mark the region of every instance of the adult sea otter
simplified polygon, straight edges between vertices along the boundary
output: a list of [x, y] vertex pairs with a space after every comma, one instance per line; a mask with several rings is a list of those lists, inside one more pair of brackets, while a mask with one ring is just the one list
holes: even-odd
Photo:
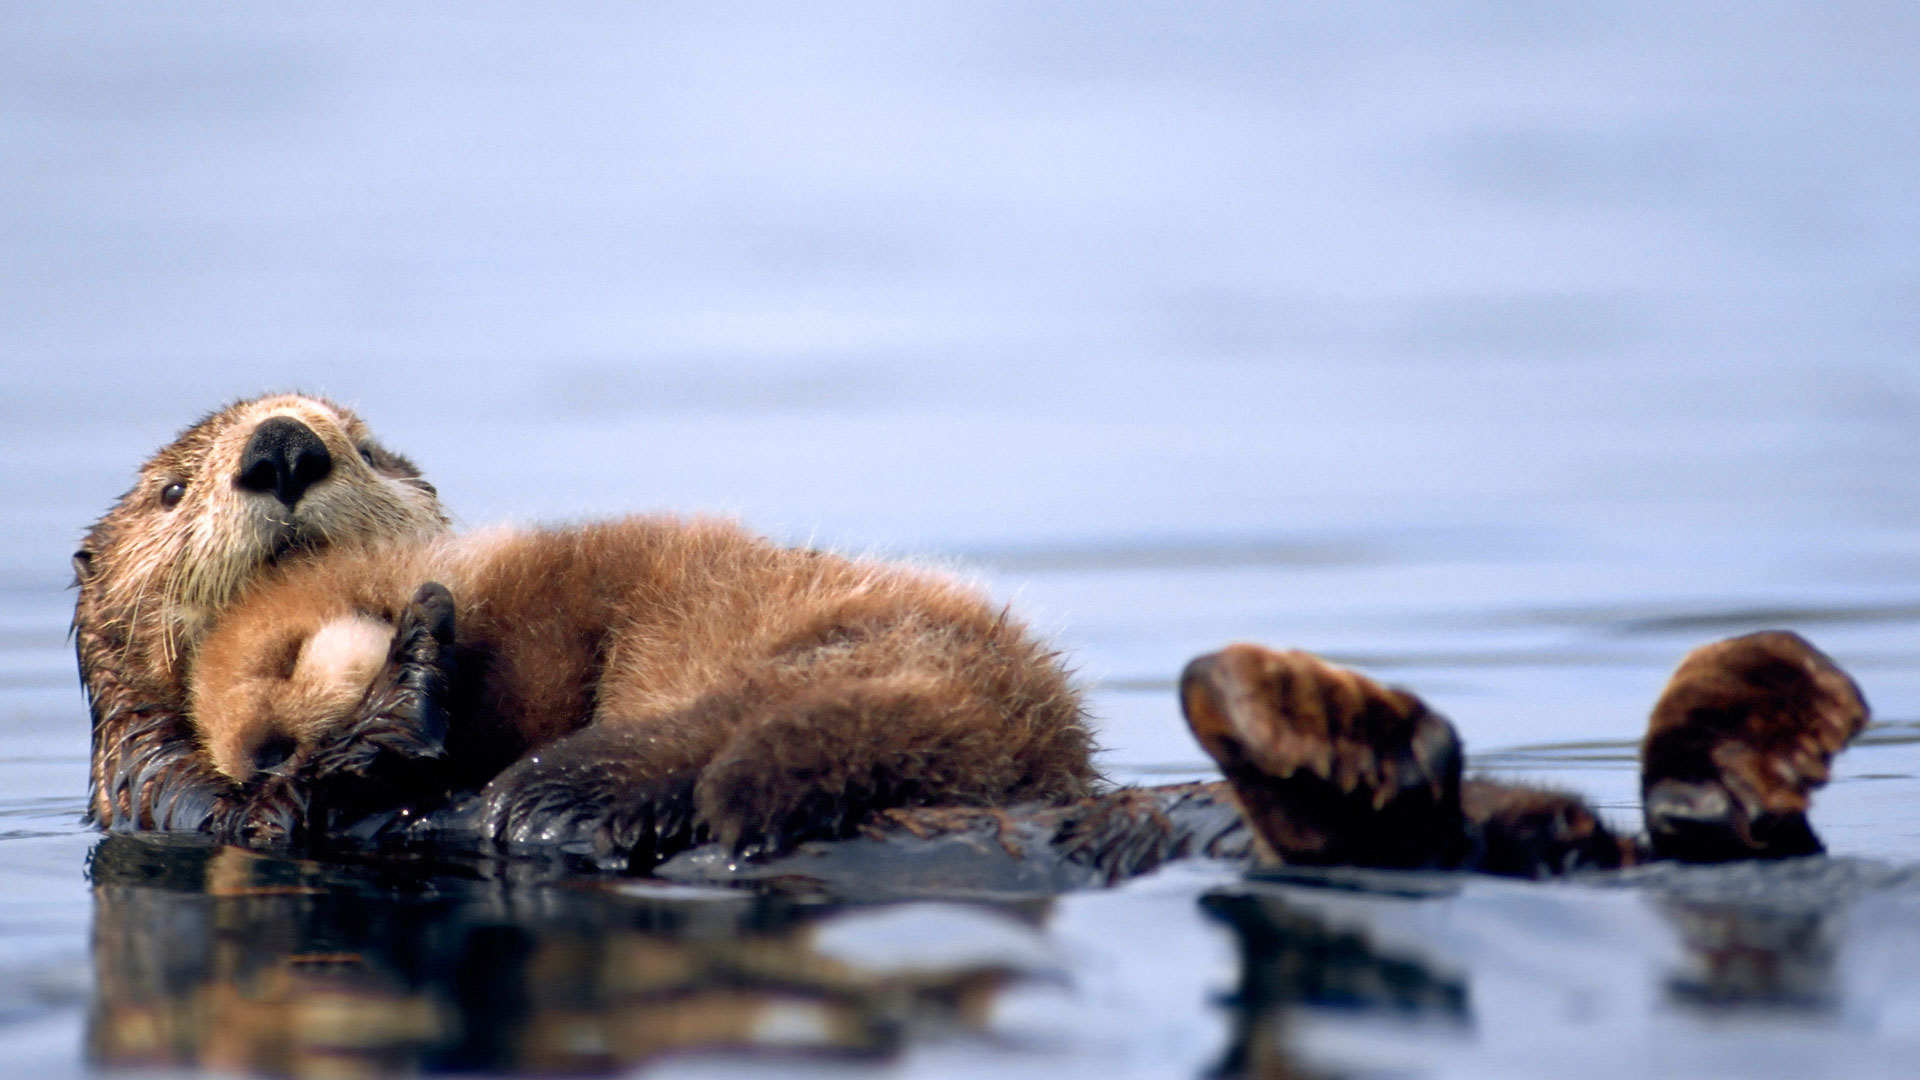
[[380, 448], [347, 409], [314, 398], [285, 396], [240, 403], [207, 417], [158, 454], [75, 557], [82, 588], [74, 622], [83, 678], [94, 703], [94, 817], [109, 827], [207, 829], [247, 839], [313, 835], [372, 812], [427, 813], [477, 789], [493, 839], [561, 843], [589, 838], [605, 856], [650, 862], [708, 838], [756, 851], [855, 832], [968, 830], [1012, 807], [1028, 826], [1027, 857], [1077, 859], [1118, 876], [1196, 851], [1312, 863], [1473, 867], [1522, 875], [1659, 856], [1712, 859], [1818, 851], [1804, 811], [1830, 759], [1866, 721], [1858, 690], [1826, 657], [1792, 634], [1753, 635], [1696, 651], [1657, 705], [1642, 761], [1648, 836], [1620, 838], [1574, 797], [1461, 777], [1461, 747], [1452, 727], [1413, 697], [1305, 655], [1238, 645], [1190, 664], [1180, 695], [1191, 728], [1228, 778], [1209, 785], [1098, 791], [1078, 702], [1054, 656], [966, 588], [917, 571], [777, 546], [723, 524], [651, 517], [568, 529], [450, 535], [432, 491], [406, 461]]

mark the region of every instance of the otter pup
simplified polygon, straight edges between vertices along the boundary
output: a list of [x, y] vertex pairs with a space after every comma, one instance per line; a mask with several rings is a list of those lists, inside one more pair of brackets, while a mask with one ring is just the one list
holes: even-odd
[[[91, 530], [73, 559], [80, 590], [73, 625], [80, 672], [94, 715], [90, 817], [108, 828], [206, 829], [240, 835], [264, 793], [236, 783], [237, 768], [222, 771], [189, 718], [186, 685], [208, 628], [266, 575], [306, 562], [319, 550], [354, 541], [386, 541], [399, 546], [446, 532], [447, 522], [433, 489], [410, 462], [379, 445], [350, 411], [322, 398], [280, 395], [234, 403], [194, 424], [143, 466], [138, 483]], [[363, 777], [380, 763], [419, 759], [439, 739], [422, 707], [438, 700], [428, 667], [404, 669], [427, 683], [391, 678], [361, 711], [378, 719], [403, 711], [411, 724], [367, 724], [308, 761], [310, 771], [331, 767], [342, 777]], [[565, 773], [548, 757], [528, 761], [495, 791], [517, 792], [497, 807], [513, 836], [535, 838], [597, 806], [586, 772], [610, 786], [616, 779], [605, 767]], [[463, 723], [453, 735], [456, 752], [441, 782], [481, 779], [516, 759], [518, 749], [552, 737], [569, 722], [547, 719], [503, 725]], [[319, 647], [349, 661], [367, 638], [365, 622], [330, 631]], [[956, 797], [1003, 782], [1028, 792], [1022, 777], [941, 777]], [[608, 727], [597, 735], [610, 762], [630, 759], [639, 747], [620, 744]], [[1031, 792], [1084, 790], [1084, 781], [1035, 780]], [[254, 770], [287, 745], [284, 736], [255, 749]], [[1091, 777], [1083, 746], [1071, 772]], [[408, 786], [429, 782], [415, 770], [403, 779]], [[734, 796], [752, 813], [750, 787]], [[1076, 719], [1070, 741], [1086, 738]], [[587, 739], [568, 744], [585, 757]]]
[[[722, 522], [639, 517], [564, 529], [497, 530], [456, 538], [343, 546], [263, 579], [206, 634], [193, 670], [188, 711], [216, 770], [270, 804], [317, 754], [331, 755], [321, 773], [339, 780], [343, 731], [360, 726], [360, 774], [384, 757], [443, 757], [437, 770], [446, 791], [487, 787], [495, 833], [505, 839], [530, 839], [588, 819], [611, 848], [668, 851], [704, 835], [738, 848], [781, 848], [800, 838], [845, 835], [871, 811], [903, 806], [1061, 803], [1093, 792], [1092, 744], [1079, 699], [1055, 654], [971, 588], [904, 566], [781, 547]], [[407, 723], [366, 728], [361, 709], [399, 631], [397, 651], [430, 677], [394, 680]], [[397, 730], [420, 736], [417, 753], [390, 737]]]
[[108, 828], [203, 829], [224, 806], [232, 786], [209, 763], [185, 717], [187, 673], [202, 635], [263, 571], [334, 543], [356, 539], [416, 537], [444, 531], [448, 523], [432, 487], [408, 460], [382, 447], [352, 411], [319, 397], [276, 395], [234, 403], [196, 422], [144, 464], [135, 485], [92, 527], [73, 559], [79, 593], [72, 627], [80, 673], [93, 715], [90, 818]]

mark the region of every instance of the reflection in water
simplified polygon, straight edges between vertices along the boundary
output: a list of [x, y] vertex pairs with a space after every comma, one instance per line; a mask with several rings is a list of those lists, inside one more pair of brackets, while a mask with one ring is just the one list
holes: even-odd
[[1408, 1019], [1466, 1023], [1470, 1013], [1467, 989], [1460, 980], [1433, 972], [1421, 960], [1380, 952], [1364, 932], [1331, 925], [1319, 914], [1289, 905], [1272, 894], [1223, 891], [1203, 896], [1202, 909], [1234, 930], [1240, 957], [1240, 982], [1228, 1000], [1233, 1011], [1231, 1043], [1215, 1071], [1216, 1075], [1278, 1078], [1313, 1074], [1285, 1056], [1284, 1036], [1288, 1013], [1305, 1006], [1361, 1011]]
[[893, 963], [847, 944], [865, 915], [833, 903], [768, 893], [647, 887], [612, 882], [522, 883], [492, 880], [478, 868], [305, 862], [178, 838], [108, 836], [93, 852], [95, 993], [86, 1040], [91, 1061], [116, 1066], [185, 1066], [291, 1075], [358, 1075], [417, 1070], [599, 1072], [684, 1051], [777, 1052], [870, 1058], [895, 1054], [917, 1031], [982, 1030], [999, 989], [1037, 966], [1018, 952], [1047, 907], [1035, 903], [976, 909], [985, 921], [1021, 929], [1010, 956], [1001, 933], [999, 953]]
[[1708, 1008], [1757, 1006], [1812, 1011], [1830, 1011], [1837, 1000], [1834, 973], [1839, 910], [1776, 910], [1745, 904], [1666, 897], [1656, 906], [1679, 929], [1686, 952], [1682, 968], [1667, 979], [1668, 994], [1679, 1003]]

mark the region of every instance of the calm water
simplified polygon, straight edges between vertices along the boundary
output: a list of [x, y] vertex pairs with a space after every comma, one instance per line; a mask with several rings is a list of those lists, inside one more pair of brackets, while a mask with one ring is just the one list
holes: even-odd
[[[698, 14], [628, 5], [161, 9], [137, 4], [14, 4], [0, 35], [0, 1054], [21, 1074], [55, 1078], [100, 1062], [302, 1072], [425, 1067], [554, 1070], [648, 1063], [664, 1074], [1194, 1075], [1212, 1068], [1478, 1076], [1895, 1074], [1920, 1046], [1920, 140], [1920, 14], [1898, 3], [1570, 5], [1554, 11], [1495, 2], [1399, 6], [1380, 18], [1269, 4], [849, 7], [703, 6]], [[1170, 699], [1185, 658], [1235, 638], [1312, 648], [1423, 692], [1458, 723], [1482, 767], [1587, 792], [1624, 824], [1634, 819], [1633, 742], [1667, 671], [1691, 645], [1765, 625], [1800, 629], [1856, 673], [1879, 718], [1815, 809], [1831, 861], [1547, 884], [1421, 876], [1248, 881], [1223, 868], [1187, 864], [1117, 890], [1045, 899], [857, 905], [812, 891], [558, 885], [457, 867], [312, 865], [82, 829], [87, 727], [66, 641], [68, 552], [149, 451], [223, 400], [289, 385], [338, 396], [420, 462], [467, 524], [667, 508], [732, 513], [777, 536], [930, 560], [973, 574], [1072, 649], [1101, 717], [1109, 773], [1126, 782], [1204, 776]]]

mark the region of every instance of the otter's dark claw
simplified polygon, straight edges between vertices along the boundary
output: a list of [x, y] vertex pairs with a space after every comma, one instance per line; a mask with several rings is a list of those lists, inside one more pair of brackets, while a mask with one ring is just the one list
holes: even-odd
[[494, 779], [483, 794], [486, 822], [496, 841], [508, 849], [527, 846], [585, 849], [602, 867], [645, 869], [696, 842], [691, 796], [693, 777], [687, 774], [649, 775], [633, 761], [571, 754], [564, 744], [524, 758]]

